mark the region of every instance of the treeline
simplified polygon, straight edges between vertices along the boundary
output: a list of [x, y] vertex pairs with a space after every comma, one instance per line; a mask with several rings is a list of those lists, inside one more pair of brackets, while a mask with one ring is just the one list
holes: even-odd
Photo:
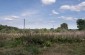
[[0, 23], [0, 32], [9, 32], [14, 31], [12, 32], [19, 30], [17, 27], [8, 26], [6, 25], [1, 25]]
[[67, 23], [63, 23], [59, 25], [61, 26], [55, 29], [54, 28], [48, 29], [44, 28], [40, 29], [20, 29], [16, 27], [13, 27], [5, 25], [0, 25], [0, 32], [4, 32], [8, 33], [12, 32], [15, 33], [13, 32], [18, 33], [18, 32], [21, 33], [23, 32], [28, 33], [28, 32], [35, 33], [40, 33], [44, 32], [42, 33], [47, 32], [61, 32], [70, 31], [81, 30], [79, 31], [84, 30], [85, 30], [85, 19], [79, 19], [76, 21], [78, 29], [73, 29], [75, 30], [69, 29], [68, 28], [68, 24]]
[[85, 30], [85, 19], [78, 19], [77, 22], [77, 26], [79, 29], [80, 30]]

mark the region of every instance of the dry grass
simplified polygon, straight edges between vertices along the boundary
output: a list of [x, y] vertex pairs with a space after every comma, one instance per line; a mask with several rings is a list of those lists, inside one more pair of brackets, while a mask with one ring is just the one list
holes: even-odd
[[85, 31], [76, 31], [72, 32], [63, 32], [57, 33], [53, 32], [45, 33], [31, 33], [33, 32], [27, 33], [0, 33], [0, 54], [3, 55], [84, 55], [85, 53]]

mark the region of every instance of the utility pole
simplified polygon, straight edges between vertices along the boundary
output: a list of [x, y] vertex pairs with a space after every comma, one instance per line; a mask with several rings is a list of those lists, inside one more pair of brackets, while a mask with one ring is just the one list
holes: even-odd
[[54, 30], [54, 26], [53, 24], [53, 28]]
[[53, 26], [53, 33], [54, 31], [54, 24]]
[[25, 29], [25, 18], [24, 20], [24, 24], [23, 28]]

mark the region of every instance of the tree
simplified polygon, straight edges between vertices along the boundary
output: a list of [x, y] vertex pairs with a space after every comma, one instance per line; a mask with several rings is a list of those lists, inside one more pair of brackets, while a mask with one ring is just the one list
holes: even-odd
[[57, 32], [61, 32], [68, 31], [68, 25], [66, 23], [62, 23], [61, 26], [56, 29]]
[[58, 32], [61, 32], [62, 31], [61, 27], [59, 27], [55, 30]]
[[77, 26], [79, 29], [80, 30], [85, 30], [85, 19], [78, 19], [77, 22]]
[[16, 27], [9, 26], [5, 25], [1, 25], [0, 23], [0, 32], [7, 32], [16, 31], [20, 30]]
[[68, 25], [66, 23], [62, 23], [61, 26], [62, 29], [64, 29], [68, 30]]

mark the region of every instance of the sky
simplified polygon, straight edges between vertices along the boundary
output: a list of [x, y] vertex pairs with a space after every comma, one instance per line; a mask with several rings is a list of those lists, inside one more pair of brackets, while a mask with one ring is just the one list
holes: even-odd
[[23, 22], [25, 21], [23, 21], [25, 18], [26, 22], [26, 28], [32, 28], [30, 29], [41, 28], [49, 28], [47, 29], [52, 28], [57, 28], [61, 25], [59, 24], [66, 23], [67, 23], [70, 30], [71, 29], [77, 29], [77, 25], [76, 23], [77, 19], [85, 19], [85, 0], [0, 0], [0, 24], [5, 25], [12, 26], [20, 28], [23, 28]]

